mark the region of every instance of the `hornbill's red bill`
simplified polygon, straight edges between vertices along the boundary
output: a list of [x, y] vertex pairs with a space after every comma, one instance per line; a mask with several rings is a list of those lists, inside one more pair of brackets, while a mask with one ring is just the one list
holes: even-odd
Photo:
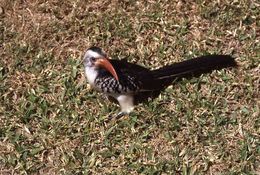
[[228, 55], [211, 55], [203, 56], [159, 68], [160, 69], [151, 70], [136, 64], [130, 63], [125, 60], [117, 60], [109, 59], [104, 51], [98, 47], [90, 47], [86, 52], [83, 60], [85, 71], [85, 75], [88, 81], [93, 88], [103, 93], [108, 97], [119, 103], [121, 107], [120, 115], [130, 113], [134, 108], [134, 104], [141, 102], [149, 98], [153, 98], [158, 96], [161, 90], [165, 89], [168, 86], [175, 80], [185, 77], [189, 77], [198, 76], [204, 73], [210, 72], [213, 70], [237, 66], [236, 62], [234, 58]]
[[104, 59], [98, 59], [95, 64], [97, 66], [103, 67], [104, 68], [111, 73], [111, 74], [117, 81], [119, 80], [116, 72], [113, 66], [109, 61], [107, 58], [102, 58]]

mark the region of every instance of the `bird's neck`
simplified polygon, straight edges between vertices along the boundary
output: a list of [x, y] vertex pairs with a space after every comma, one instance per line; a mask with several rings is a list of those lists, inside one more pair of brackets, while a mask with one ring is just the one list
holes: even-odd
[[85, 75], [88, 81], [91, 86], [94, 86], [95, 79], [97, 78], [98, 74], [98, 70], [93, 67], [85, 67]]

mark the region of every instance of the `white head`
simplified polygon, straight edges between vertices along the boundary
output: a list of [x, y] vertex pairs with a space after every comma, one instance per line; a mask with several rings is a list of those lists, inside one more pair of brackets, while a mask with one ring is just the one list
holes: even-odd
[[109, 61], [106, 54], [101, 48], [97, 47], [93, 46], [95, 47], [90, 47], [86, 52], [83, 59], [83, 63], [85, 68], [85, 73], [88, 77], [88, 73], [95, 71], [98, 73], [98, 70], [101, 69], [105, 69], [111, 73], [114, 78], [118, 80], [118, 77], [114, 68], [110, 62]]
[[106, 58], [106, 55], [104, 51], [102, 51], [102, 49], [98, 47], [92, 47], [88, 48], [84, 56], [83, 63], [85, 67], [90, 67], [95, 66], [95, 61], [96, 63], [97, 59]]

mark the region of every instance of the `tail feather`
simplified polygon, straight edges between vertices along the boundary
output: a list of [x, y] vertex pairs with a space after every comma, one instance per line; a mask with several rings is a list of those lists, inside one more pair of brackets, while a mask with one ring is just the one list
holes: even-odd
[[147, 77], [145, 72], [142, 77], [142, 82], [146, 82], [143, 85], [142, 93], [135, 94], [135, 103], [143, 102], [150, 98], [156, 98], [164, 88], [171, 84], [173, 80], [181, 80], [182, 77], [189, 78], [200, 75], [204, 73], [208, 73], [214, 70], [230, 67], [234, 67], [237, 66], [235, 59], [233, 57], [226, 55], [211, 55], [207, 56], [203, 56], [185, 61], [160, 68], [152, 71], [152, 76], [153, 80], [151, 82], [151, 76], [150, 71]]
[[154, 78], [159, 79], [166, 79], [179, 78], [192, 76], [201, 75], [201, 74], [211, 72], [211, 71], [229, 67], [233, 67], [237, 66], [236, 62], [234, 58], [228, 55], [206, 55], [208, 56], [203, 56], [196, 58], [184, 61], [179, 63], [175, 63], [171, 65], [160, 68], [152, 71]]

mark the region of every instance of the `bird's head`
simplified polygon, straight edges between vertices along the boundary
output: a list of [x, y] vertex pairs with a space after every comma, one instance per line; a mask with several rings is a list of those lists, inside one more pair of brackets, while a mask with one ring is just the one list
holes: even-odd
[[87, 50], [84, 56], [83, 63], [85, 68], [91, 68], [98, 69], [103, 68], [110, 72], [113, 77], [117, 80], [118, 80], [118, 77], [116, 72], [114, 68], [107, 57], [106, 53], [101, 49], [101, 48], [93, 46], [95, 47], [91, 47], [88, 49]]

